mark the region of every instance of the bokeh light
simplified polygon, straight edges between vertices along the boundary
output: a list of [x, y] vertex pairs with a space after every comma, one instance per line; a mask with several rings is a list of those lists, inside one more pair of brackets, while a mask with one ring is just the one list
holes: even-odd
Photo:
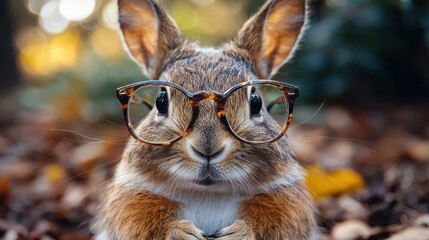
[[174, 1], [170, 3], [166, 2], [167, 6], [172, 16], [175, 20], [184, 34], [189, 37], [197, 39], [202, 43], [211, 45], [216, 44], [230, 38], [235, 35], [243, 23], [245, 18], [245, 14], [242, 10], [246, 8], [247, 3], [243, 1], [213, 0], [193, 0], [191, 1]]
[[41, 9], [45, 3], [47, 1], [43, 0], [28, 0], [27, 5], [28, 10], [33, 13], [38, 15]]
[[107, 61], [110, 60], [117, 60], [124, 57], [122, 45], [117, 31], [103, 27], [98, 27], [92, 34], [90, 39], [91, 45], [96, 53]]
[[102, 13], [102, 21], [107, 27], [115, 30], [119, 28], [118, 19], [118, 15], [117, 4], [115, 0], [110, 0], [104, 7]]
[[60, 0], [59, 5], [59, 10], [62, 15], [67, 19], [71, 21], [81, 21], [86, 19], [93, 14], [93, 13], [96, 8], [96, 0]]
[[60, 3], [57, 1], [50, 1], [43, 5], [43, 6], [40, 11], [39, 18], [39, 24], [42, 29], [46, 32], [50, 34], [58, 34], [62, 32], [66, 29], [69, 24], [69, 20], [67, 19], [60, 13], [59, 8]]
[[177, 22], [179, 26], [182, 31], [190, 31], [196, 27], [199, 21], [199, 16], [192, 5], [188, 4], [182, 4], [180, 3], [173, 7], [173, 9], [171, 13], [173, 17]]
[[[58, 71], [72, 68], [76, 66], [80, 53], [82, 42], [82, 40], [79, 32], [75, 30], [69, 30], [61, 34], [47, 38], [43, 37], [32, 27], [21, 32], [18, 36], [18, 42], [21, 48], [20, 51], [19, 60], [20, 66], [25, 73], [32, 75], [48, 76]], [[39, 81], [46, 78], [30, 78], [35, 81]]]
[[[23, 72], [32, 81], [51, 81], [59, 74], [65, 71], [79, 72], [91, 72], [100, 70], [98, 60], [109, 64], [119, 61], [129, 61], [124, 51], [118, 32], [119, 28], [117, 4], [117, 0], [27, 0], [26, 5], [28, 11], [38, 16], [38, 26], [28, 27], [20, 29], [15, 40], [19, 55], [19, 65]], [[171, 1], [162, 1], [163, 6], [175, 20], [186, 37], [197, 40], [202, 44], [216, 44], [234, 36], [244, 21], [246, 16], [243, 10], [249, 4], [244, 1], [214, 0], [193, 0], [185, 1], [173, 0]], [[96, 68], [95, 70], [77, 70], [80, 61], [89, 61], [91, 67]]]

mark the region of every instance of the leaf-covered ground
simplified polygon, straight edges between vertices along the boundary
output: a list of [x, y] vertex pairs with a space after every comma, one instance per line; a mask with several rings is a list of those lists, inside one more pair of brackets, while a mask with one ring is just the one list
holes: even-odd
[[[320, 225], [327, 239], [372, 239], [411, 240], [429, 239], [429, 142], [429, 106], [394, 106], [387, 108], [348, 111], [341, 107], [327, 107], [308, 122], [292, 129], [288, 134], [296, 152], [297, 158], [308, 170], [308, 185], [316, 198], [320, 213]], [[127, 134], [126, 128], [109, 122], [91, 125], [85, 124], [59, 124], [57, 118], [46, 112], [32, 113], [23, 112], [12, 116], [3, 115], [0, 119], [0, 237], [6, 239], [91, 239], [89, 228], [91, 217], [97, 210], [97, 199], [120, 156]], [[294, 119], [296, 125], [306, 119]]]

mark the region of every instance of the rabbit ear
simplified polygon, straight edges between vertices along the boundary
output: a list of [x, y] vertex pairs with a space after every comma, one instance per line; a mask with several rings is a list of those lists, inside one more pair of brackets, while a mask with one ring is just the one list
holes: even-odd
[[291, 58], [302, 34], [306, 17], [306, 5], [305, 0], [268, 0], [257, 14], [247, 21], [243, 28], [241, 29], [235, 42], [236, 46], [247, 51], [250, 55], [254, 64], [254, 68], [259, 78], [270, 78], [287, 60]]
[[152, 78], [158, 78], [160, 73], [161, 64], [165, 59], [168, 53], [179, 46], [183, 43], [183, 39], [177, 26], [170, 16], [163, 11], [153, 0], [118, 0], [119, 14], [119, 20], [121, 31], [130, 55], [137, 63], [143, 67], [145, 74]]

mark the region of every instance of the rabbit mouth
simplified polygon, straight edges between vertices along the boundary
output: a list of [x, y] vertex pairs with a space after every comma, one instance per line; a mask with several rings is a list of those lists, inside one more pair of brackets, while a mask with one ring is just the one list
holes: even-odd
[[221, 182], [220, 177], [220, 175], [218, 171], [215, 167], [208, 163], [201, 167], [201, 169], [198, 175], [198, 179], [195, 181], [197, 184], [206, 186], [213, 185], [217, 183]]
[[219, 183], [219, 180], [215, 180], [215, 179], [208, 177], [206, 178], [197, 180], [196, 183], [199, 185], [207, 186], [214, 185], [214, 184]]

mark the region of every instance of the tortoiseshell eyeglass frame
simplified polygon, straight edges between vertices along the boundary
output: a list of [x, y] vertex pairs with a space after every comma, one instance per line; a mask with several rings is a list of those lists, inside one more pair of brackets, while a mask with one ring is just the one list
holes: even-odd
[[[235, 85], [223, 93], [208, 91], [202, 91], [195, 93], [191, 93], [181, 86], [172, 82], [157, 80], [148, 80], [119, 87], [117, 90], [117, 98], [121, 104], [122, 110], [126, 124], [131, 135], [136, 139], [144, 143], [155, 145], [168, 145], [178, 141], [188, 135], [192, 128], [199, 114], [199, 102], [208, 99], [214, 100], [217, 104], [217, 115], [221, 122], [232, 135], [241, 141], [248, 144], [267, 144], [272, 143], [284, 136], [292, 120], [294, 103], [299, 95], [299, 88], [296, 86], [273, 80], [251, 80]], [[135, 131], [128, 116], [128, 108], [129, 102], [135, 91], [140, 88], [149, 85], [166, 86], [182, 92], [187, 97], [192, 108], [192, 116], [191, 120], [183, 134], [172, 140], [167, 142], [153, 142], [142, 139]], [[285, 123], [280, 133], [272, 139], [265, 141], [250, 141], [242, 138], [233, 131], [225, 115], [225, 105], [229, 96], [234, 92], [242, 88], [262, 84], [272, 86], [278, 88], [283, 93], [284, 99], [287, 99], [289, 106], [289, 112]]]

